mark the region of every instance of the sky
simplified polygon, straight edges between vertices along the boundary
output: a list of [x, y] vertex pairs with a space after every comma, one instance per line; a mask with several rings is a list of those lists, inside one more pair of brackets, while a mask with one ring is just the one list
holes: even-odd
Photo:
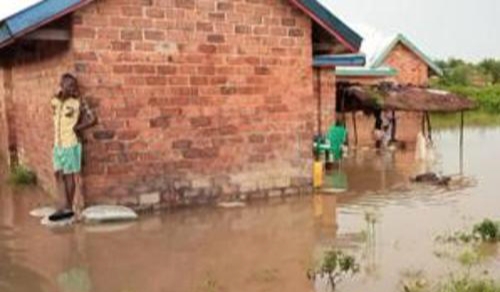
[[[500, 58], [500, 37], [497, 31], [500, 27], [500, 1], [496, 0], [318, 0], [333, 11], [340, 18], [364, 37], [365, 41], [363, 48], [369, 56], [391, 37], [397, 33], [403, 33], [415, 43], [427, 54], [433, 58], [442, 58], [456, 57], [471, 61], [477, 61], [487, 57]], [[0, 0], [0, 20], [39, 1], [41, 0]]]
[[[500, 1], [496, 0], [319, 0], [327, 6], [340, 18], [364, 37], [367, 42], [376, 43], [373, 39], [383, 40], [392, 35], [402, 33], [408, 37], [427, 54], [432, 58], [442, 58], [456, 57], [471, 61], [478, 61], [487, 57], [500, 58]], [[364, 44], [363, 49], [373, 50], [373, 45]]]
[[21, 10], [34, 4], [35, 3], [40, 2], [40, 0], [0, 0], [0, 20], [5, 18]]

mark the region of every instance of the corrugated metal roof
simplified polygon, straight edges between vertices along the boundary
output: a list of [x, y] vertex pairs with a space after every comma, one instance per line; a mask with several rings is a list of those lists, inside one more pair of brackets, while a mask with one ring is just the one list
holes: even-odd
[[399, 72], [395, 69], [390, 67], [376, 67], [378, 68], [366, 67], [355, 68], [347, 67], [339, 67], [336, 71], [336, 76], [349, 77], [357, 77], [361, 76], [380, 77], [395, 76]]
[[366, 60], [364, 54], [344, 54], [342, 55], [324, 55], [316, 56], [313, 61], [313, 65], [316, 67], [321, 67], [344, 66], [364, 66]]
[[0, 48], [4, 47], [8, 45], [18, 38], [50, 22], [76, 10], [77, 9], [93, 1], [94, 0], [45, 0], [27, 8], [7, 18], [0, 23]]
[[329, 32], [349, 49], [353, 53], [357, 53], [361, 46], [363, 40], [362, 37], [336, 16], [327, 8], [316, 0], [289, 0], [307, 14], [317, 23]]

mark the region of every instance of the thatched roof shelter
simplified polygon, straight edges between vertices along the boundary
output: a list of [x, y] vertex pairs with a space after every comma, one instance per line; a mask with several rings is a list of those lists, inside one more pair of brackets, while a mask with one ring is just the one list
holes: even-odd
[[471, 100], [447, 91], [425, 88], [409, 86], [398, 86], [390, 84], [383, 84], [376, 86], [350, 85], [341, 86], [339, 94], [341, 101], [340, 111], [355, 111], [378, 110], [408, 111], [419, 112], [458, 112], [470, 110], [476, 107], [475, 103]]

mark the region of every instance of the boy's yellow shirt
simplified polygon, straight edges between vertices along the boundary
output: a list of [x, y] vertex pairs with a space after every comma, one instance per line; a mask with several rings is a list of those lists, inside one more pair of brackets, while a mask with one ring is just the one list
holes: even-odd
[[51, 104], [53, 109], [54, 131], [55, 134], [54, 143], [56, 147], [64, 147], [62, 148], [73, 147], [79, 143], [78, 138], [74, 130], [74, 127], [78, 122], [80, 114], [80, 100], [77, 98], [69, 98], [63, 101], [57, 98], [52, 98]]

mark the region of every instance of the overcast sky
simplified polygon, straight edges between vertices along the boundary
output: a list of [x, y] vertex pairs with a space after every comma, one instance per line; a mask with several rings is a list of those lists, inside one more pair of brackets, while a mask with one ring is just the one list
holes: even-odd
[[486, 57], [500, 58], [500, 1], [496, 0], [320, 0], [342, 19], [361, 33], [378, 38], [400, 32], [406, 35], [412, 40], [426, 53], [432, 57], [437, 58], [457, 57], [473, 61], [482, 59]]
[[39, 0], [0, 0], [0, 20], [5, 18], [6, 17], [35, 3], [41, 1]]
[[[376, 44], [390, 36], [400, 32], [405, 34], [411, 39], [425, 52], [432, 57], [437, 58], [458, 57], [473, 61], [487, 57], [500, 58], [500, 1], [496, 0], [320, 0], [332, 10], [338, 16], [364, 36], [367, 41], [365, 47], [368, 51], [375, 50]], [[0, 20], [16, 12], [39, 1], [40, 0], [0, 0]]]

